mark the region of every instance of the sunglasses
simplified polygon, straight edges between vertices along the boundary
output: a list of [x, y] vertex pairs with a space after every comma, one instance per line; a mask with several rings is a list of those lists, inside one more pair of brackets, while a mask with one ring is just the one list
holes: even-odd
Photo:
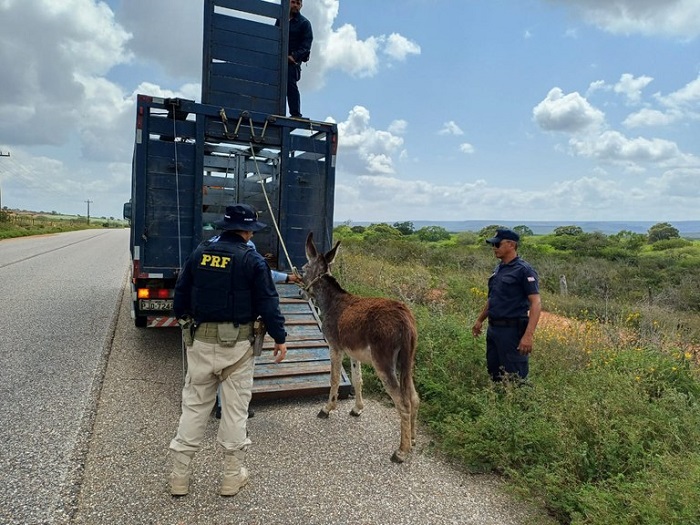
[[497, 249], [498, 247], [499, 249], [503, 242], [511, 242], [513, 241], [505, 240], [504, 241], [500, 241], [495, 243], [492, 243], [492, 247]]

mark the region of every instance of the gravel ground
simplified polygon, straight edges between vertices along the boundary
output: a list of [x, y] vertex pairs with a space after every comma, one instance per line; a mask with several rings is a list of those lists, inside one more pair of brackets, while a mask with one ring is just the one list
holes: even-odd
[[223, 462], [222, 455], [214, 443], [218, 420], [210, 418], [203, 450], [194, 459], [194, 479], [188, 497], [174, 498], [168, 494], [167, 477], [169, 470], [168, 443], [175, 433], [179, 415], [182, 366], [178, 331], [134, 329], [127, 300], [123, 301], [98, 406], [76, 511], [70, 522], [77, 524], [234, 524], [259, 525], [404, 524], [454, 524], [505, 525], [551, 523], [543, 514], [504, 494], [497, 477], [467, 475], [432, 452], [429, 437], [419, 432], [417, 449], [406, 463], [396, 466], [389, 459], [399, 440], [398, 416], [393, 407], [381, 401], [369, 400], [360, 419], [349, 416], [352, 399], [340, 401], [339, 410], [326, 421], [315, 417], [324, 400], [317, 397], [254, 403], [255, 415], [248, 423], [252, 443], [246, 463], [251, 476], [249, 485], [233, 498], [221, 498], [217, 492]]

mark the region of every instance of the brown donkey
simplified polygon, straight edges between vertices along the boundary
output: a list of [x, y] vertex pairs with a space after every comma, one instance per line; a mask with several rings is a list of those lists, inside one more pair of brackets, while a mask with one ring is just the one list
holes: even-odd
[[407, 306], [399, 301], [382, 298], [364, 298], [346, 292], [330, 273], [330, 267], [336, 255], [340, 241], [327, 254], [318, 253], [310, 232], [306, 242], [306, 254], [308, 262], [303, 268], [304, 288], [314, 300], [320, 312], [323, 332], [330, 346], [331, 368], [331, 386], [328, 404], [319, 412], [318, 417], [327, 418], [337, 404], [342, 358], [344, 352], [351, 358], [351, 378], [355, 396], [355, 405], [349, 414], [359, 416], [363, 409], [361, 363], [371, 363], [399, 412], [401, 423], [401, 434], [400, 445], [391, 458], [393, 462], [402, 463], [407, 457], [415, 442], [419, 397], [414, 387], [413, 372], [417, 340], [416, 320]]

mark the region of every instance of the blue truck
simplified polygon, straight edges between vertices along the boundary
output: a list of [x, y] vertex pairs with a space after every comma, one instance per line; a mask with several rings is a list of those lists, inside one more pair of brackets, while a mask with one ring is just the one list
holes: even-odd
[[[131, 284], [132, 316], [136, 327], [177, 327], [172, 310], [175, 282], [187, 256], [199, 242], [216, 234], [213, 224], [222, 218], [226, 206], [239, 201], [254, 205], [269, 228], [255, 234], [256, 247], [274, 270], [287, 271], [305, 264], [305, 239], [311, 230], [321, 250], [331, 249], [336, 158], [338, 135], [335, 123], [286, 118], [286, 95], [289, 0], [276, 3], [264, 0], [204, 0], [204, 17], [202, 101], [156, 97], [143, 94], [137, 96], [131, 199], [124, 206], [124, 216], [130, 221], [132, 266]], [[253, 399], [325, 394], [330, 388], [330, 352], [314, 305], [300, 296], [297, 284], [277, 284], [287, 334], [287, 358], [277, 365], [268, 351], [255, 359]], [[339, 392], [342, 398], [351, 393], [350, 379], [343, 368]], [[275, 343], [267, 336], [263, 342], [263, 350], [272, 348]]]
[[262, 0], [204, 0], [202, 101], [137, 95], [131, 198], [123, 210], [131, 225], [132, 285], [132, 316], [136, 327], [161, 327], [176, 326], [172, 311], [174, 284], [185, 259], [198, 243], [215, 234], [212, 224], [221, 218], [226, 206], [239, 201], [254, 205], [269, 228], [256, 234], [256, 246], [273, 268], [285, 272], [306, 262], [304, 243], [310, 230], [322, 250], [331, 249], [338, 126], [334, 123], [286, 118], [286, 95], [289, 0], [273, 3]]

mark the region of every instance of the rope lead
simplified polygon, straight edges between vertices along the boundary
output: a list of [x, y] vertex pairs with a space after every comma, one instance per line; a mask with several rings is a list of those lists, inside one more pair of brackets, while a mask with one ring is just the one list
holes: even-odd
[[293, 266], [285, 243], [280, 231], [265, 187], [266, 185], [259, 168], [253, 144], [250, 143], [251, 152], [253, 156], [253, 160], [258, 178], [262, 188], [264, 197], [268, 207], [268, 210], [272, 219], [272, 222], [281, 244], [288, 264], [295, 276], [299, 276], [297, 269]]

